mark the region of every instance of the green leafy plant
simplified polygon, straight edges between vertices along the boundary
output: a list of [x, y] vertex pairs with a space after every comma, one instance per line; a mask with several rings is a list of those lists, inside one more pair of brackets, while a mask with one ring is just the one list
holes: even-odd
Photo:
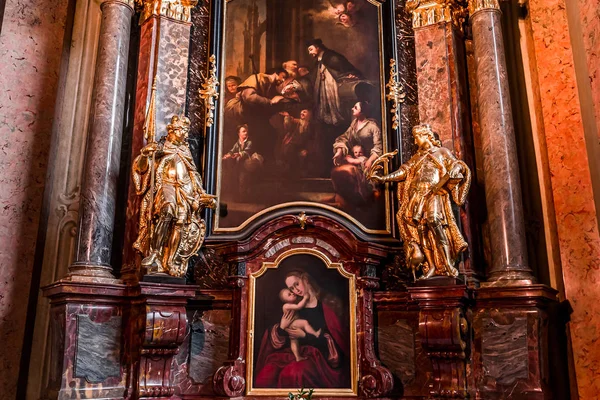
[[303, 388], [297, 391], [299, 392], [295, 394], [291, 392], [288, 393], [288, 400], [311, 400], [313, 395], [314, 389], [309, 389], [307, 390]]

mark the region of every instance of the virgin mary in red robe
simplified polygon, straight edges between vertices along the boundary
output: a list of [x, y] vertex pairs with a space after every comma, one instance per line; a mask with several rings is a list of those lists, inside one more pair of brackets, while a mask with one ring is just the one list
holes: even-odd
[[318, 338], [305, 332], [301, 333], [305, 336], [299, 338], [301, 355], [304, 359], [298, 362], [290, 349], [290, 335], [295, 334], [289, 329], [282, 329], [281, 325], [285, 325], [285, 315], [280, 322], [267, 329], [262, 340], [255, 370], [255, 378], [254, 387], [259, 388], [346, 388], [350, 387], [350, 360], [349, 331], [332, 306], [326, 301], [321, 301], [325, 298], [306, 272], [298, 271], [291, 271], [286, 277], [286, 285], [296, 296], [303, 297], [306, 291], [317, 299], [316, 306], [311, 307], [307, 306], [296, 312], [295, 318], [307, 320], [312, 327], [316, 330], [322, 329], [322, 333]]

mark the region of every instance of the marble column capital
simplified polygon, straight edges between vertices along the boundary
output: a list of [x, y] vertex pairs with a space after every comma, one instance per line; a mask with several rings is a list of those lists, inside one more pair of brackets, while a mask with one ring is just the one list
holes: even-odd
[[135, 0], [136, 5], [141, 14], [140, 21], [140, 25], [153, 16], [163, 16], [178, 22], [189, 24], [191, 24], [191, 9], [195, 7], [198, 3], [198, 0]]
[[112, 4], [120, 4], [128, 7], [133, 13], [134, 9], [134, 0], [100, 0], [100, 4], [101, 8], [103, 8], [107, 5]]
[[462, 0], [408, 0], [406, 3], [406, 9], [411, 13], [412, 17], [413, 29], [417, 29], [441, 23], [450, 23], [462, 30], [462, 26], [467, 16], [467, 12], [466, 1]]
[[495, 11], [500, 12], [500, 7], [499, 0], [468, 0], [468, 6], [469, 16], [472, 17], [476, 13], [482, 11]]

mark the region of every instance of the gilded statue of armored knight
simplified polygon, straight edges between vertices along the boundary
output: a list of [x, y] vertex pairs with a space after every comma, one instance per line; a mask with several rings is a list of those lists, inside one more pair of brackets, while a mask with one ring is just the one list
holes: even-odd
[[468, 246], [459, 229], [452, 211], [451, 199], [460, 207], [464, 204], [471, 182], [471, 172], [465, 163], [458, 159], [447, 149], [442, 146], [429, 125], [423, 124], [414, 127], [412, 133], [419, 150], [396, 171], [384, 176], [377, 175], [383, 168], [383, 164], [387, 163], [397, 152], [383, 154], [375, 161], [368, 174], [369, 179], [378, 182], [398, 182], [397, 195], [399, 206], [397, 220], [406, 255], [407, 265], [412, 269], [413, 277], [416, 281], [416, 269], [421, 268], [423, 274], [419, 279], [426, 279], [436, 275], [458, 276], [456, 264], [460, 255]]
[[[154, 141], [153, 129], [145, 129], [149, 143], [141, 149], [141, 154], [133, 161], [132, 172], [137, 195], [143, 196], [140, 212], [139, 234], [134, 246], [143, 256], [142, 264], [149, 274], [167, 274], [177, 277], [185, 276], [189, 258], [197, 253], [204, 240], [206, 227], [201, 215], [204, 208], [216, 208], [216, 198], [206, 193], [202, 186], [201, 177], [193, 161], [187, 140], [190, 124], [189, 118], [182, 116], [173, 116], [167, 127], [167, 134], [158, 142]], [[150, 124], [154, 125], [153, 113], [149, 112]]]

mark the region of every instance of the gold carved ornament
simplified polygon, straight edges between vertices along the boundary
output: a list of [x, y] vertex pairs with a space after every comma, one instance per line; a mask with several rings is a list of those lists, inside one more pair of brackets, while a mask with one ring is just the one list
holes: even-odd
[[437, 275], [456, 277], [458, 273], [456, 266], [462, 253], [469, 247], [459, 229], [452, 210], [452, 201], [459, 206], [464, 205], [471, 183], [471, 172], [467, 165], [456, 157], [437, 140], [434, 133], [428, 125], [422, 124], [413, 127], [413, 135], [419, 148], [415, 155], [394, 172], [382, 177], [383, 167], [397, 154], [397, 150], [383, 155], [376, 159], [367, 173], [367, 179], [380, 183], [397, 182], [398, 211], [396, 217], [406, 256], [406, 264], [411, 268], [414, 280], [420, 269], [422, 273], [421, 279], [427, 279]]
[[211, 65], [209, 72], [208, 78], [204, 73], [200, 72], [203, 79], [202, 86], [199, 90], [199, 97], [203, 100], [205, 109], [205, 126], [210, 127], [214, 122], [215, 101], [219, 96], [218, 88], [219, 82], [216, 73], [216, 59], [215, 55], [211, 55], [209, 61]]
[[498, 0], [468, 0], [468, 10], [471, 17], [477, 12], [486, 10], [491, 11], [500, 11], [500, 5]]
[[398, 128], [400, 120], [400, 104], [403, 103], [406, 96], [403, 85], [399, 81], [399, 79], [396, 65], [396, 61], [394, 59], [390, 59], [390, 77], [388, 82], [386, 86], [389, 90], [385, 97], [392, 102], [392, 107], [390, 111], [393, 114], [392, 121], [393, 122], [392, 127], [394, 130]]
[[406, 10], [412, 14], [413, 28], [415, 29], [441, 23], [451, 23], [462, 30], [463, 25], [467, 15], [466, 0], [408, 0], [406, 3]]
[[134, 0], [140, 13], [140, 25], [153, 16], [163, 16], [177, 21], [189, 23], [191, 22], [191, 9], [198, 4], [198, 0]]
[[148, 274], [166, 274], [177, 277], [185, 277], [189, 258], [197, 253], [203, 243], [206, 231], [206, 226], [201, 214], [204, 208], [216, 208], [216, 197], [208, 194], [203, 190], [201, 177], [192, 158], [188, 142], [190, 120], [183, 115], [174, 115], [167, 127], [167, 134], [157, 143], [155, 139], [155, 99], [156, 85], [154, 81], [144, 128], [146, 143], [132, 164], [132, 175], [137, 195], [142, 197], [138, 228], [138, 236], [133, 246], [143, 257], [141, 265], [146, 268]]

